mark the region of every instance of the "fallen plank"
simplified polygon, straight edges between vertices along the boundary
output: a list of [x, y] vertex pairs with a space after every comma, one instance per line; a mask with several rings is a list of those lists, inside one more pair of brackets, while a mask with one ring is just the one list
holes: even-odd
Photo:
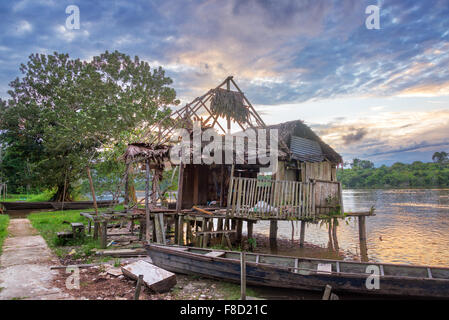
[[143, 280], [146, 286], [151, 290], [155, 292], [165, 292], [169, 291], [172, 287], [176, 285], [176, 275], [173, 273], [158, 267], [147, 262], [142, 260], [137, 261], [122, 267], [122, 271], [124, 275], [135, 280], [138, 280], [139, 275], [144, 275]]
[[138, 248], [140, 249], [120, 249], [112, 250], [114, 249], [108, 250], [100, 250], [96, 251], [96, 255], [110, 256], [115, 257], [125, 257], [142, 256], [147, 255], [146, 250], [142, 248]]

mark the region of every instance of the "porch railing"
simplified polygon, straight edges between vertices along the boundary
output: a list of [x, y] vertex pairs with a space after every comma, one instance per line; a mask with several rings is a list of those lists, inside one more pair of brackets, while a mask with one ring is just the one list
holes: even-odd
[[280, 180], [271, 180], [252, 178], [236, 177], [232, 177], [230, 183], [230, 199], [227, 212], [232, 217], [258, 218], [261, 219], [302, 219], [313, 218], [318, 214], [325, 214], [330, 212], [330, 208], [335, 208], [342, 206], [341, 197], [341, 185], [337, 182], [318, 181], [304, 182]]
[[270, 180], [251, 178], [233, 177], [230, 182], [230, 200], [228, 203], [228, 214], [238, 217], [269, 218], [285, 219], [294, 218], [298, 219], [312, 217], [315, 215], [314, 192], [314, 184], [294, 181], [276, 180]]

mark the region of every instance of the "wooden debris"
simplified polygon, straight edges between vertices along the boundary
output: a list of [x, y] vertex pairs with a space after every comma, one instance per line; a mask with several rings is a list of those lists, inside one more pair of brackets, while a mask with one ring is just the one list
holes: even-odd
[[139, 300], [141, 289], [142, 284], [143, 282], [143, 278], [144, 276], [142, 274], [138, 276], [138, 278], [135, 292], [134, 296], [134, 300]]
[[147, 262], [142, 260], [138, 261], [122, 267], [122, 271], [124, 275], [137, 281], [139, 275], [143, 275], [143, 280], [146, 286], [150, 289], [155, 292], [165, 292], [169, 291], [172, 287], [176, 285], [176, 275], [173, 273], [158, 267]]
[[98, 250], [95, 255], [100, 255], [116, 257], [130, 257], [141, 256], [146, 255], [146, 250], [142, 248], [138, 248], [140, 249], [126, 249], [106, 250]]
[[200, 208], [196, 206], [194, 206], [193, 205], [192, 210], [200, 211], [198, 212], [204, 213], [208, 215], [213, 215], [213, 213], [204, 209]]
[[106, 269], [106, 272], [109, 274], [117, 277], [123, 274], [123, 273], [120, 267], [113, 267]]

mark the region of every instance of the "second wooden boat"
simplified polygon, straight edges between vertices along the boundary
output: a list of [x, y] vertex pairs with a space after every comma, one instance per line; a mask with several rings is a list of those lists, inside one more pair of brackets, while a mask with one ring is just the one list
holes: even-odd
[[[94, 201], [76, 201], [72, 202], [51, 202], [52, 207], [56, 210], [72, 210], [83, 209], [92, 208], [94, 207], [93, 202]], [[102, 207], [106, 207], [111, 206], [113, 205], [113, 201], [109, 200], [100, 200], [102, 201], [97, 201], [97, 207], [101, 208]]]
[[[415, 297], [449, 298], [449, 268], [389, 264], [354, 262], [323, 259], [303, 258], [251, 253], [246, 253], [246, 275], [247, 283], [251, 285], [308, 290], [322, 291], [326, 285], [332, 286], [332, 291], [384, 296]], [[208, 249], [150, 244], [145, 246], [147, 251], [155, 265], [173, 272], [188, 274], [192, 274], [235, 282], [240, 282], [240, 253], [238, 252]], [[377, 276], [379, 287], [371, 288], [376, 281]], [[373, 270], [377, 270], [379, 275], [373, 276]]]
[[0, 202], [5, 209], [8, 210], [31, 210], [48, 209], [52, 209], [53, 207], [51, 203], [52, 202], [36, 202], [18, 201], [10, 202], [4, 201], [6, 202]]

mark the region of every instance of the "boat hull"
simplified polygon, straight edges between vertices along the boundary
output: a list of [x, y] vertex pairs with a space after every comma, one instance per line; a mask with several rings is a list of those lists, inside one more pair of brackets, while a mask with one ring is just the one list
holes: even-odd
[[[413, 297], [449, 298], [449, 280], [437, 279], [425, 279], [401, 277], [379, 277], [380, 289], [368, 289], [366, 285], [367, 279], [371, 274], [349, 274], [344, 273], [332, 274], [313, 272], [302, 272], [286, 267], [280, 267], [263, 263], [247, 262], [246, 271], [247, 284], [251, 285], [318, 291], [322, 291], [326, 285], [330, 285], [335, 292], [359, 293], [365, 295]], [[231, 259], [216, 257], [209, 257], [175, 249], [165, 246], [147, 245], [146, 249], [154, 264], [167, 270], [178, 273], [200, 275], [206, 277], [220, 279], [232, 282], [240, 282], [240, 261], [236, 259]]]
[[[0, 202], [6, 210], [40, 210], [49, 209], [62, 210], [60, 209], [71, 210], [82, 209], [93, 208], [93, 201], [85, 201], [65, 202], [64, 204], [61, 202], [33, 202], [20, 201], [16, 202]], [[104, 201], [97, 201], [97, 207], [107, 207], [112, 205], [112, 201], [106, 200]]]
[[18, 201], [16, 202], [0, 202], [5, 209], [8, 210], [29, 210], [48, 209], [53, 209], [51, 202], [32, 202]]
[[[94, 207], [93, 202], [94, 201], [76, 201], [74, 202], [64, 202], [66, 203], [58, 202], [52, 202], [52, 207], [56, 210], [72, 210], [83, 209], [92, 208]], [[107, 207], [112, 205], [113, 201], [106, 200], [104, 201], [97, 201], [97, 207], [101, 208], [102, 207]]]

